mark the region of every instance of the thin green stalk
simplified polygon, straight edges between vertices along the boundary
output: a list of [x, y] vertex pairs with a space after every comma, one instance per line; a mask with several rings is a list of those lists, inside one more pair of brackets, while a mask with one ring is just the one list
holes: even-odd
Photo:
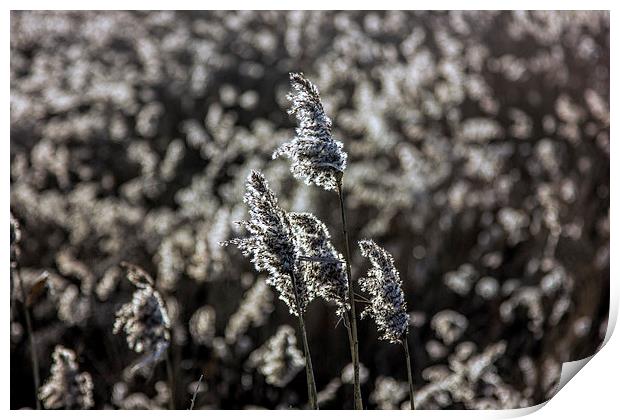
[[349, 336], [350, 348], [354, 372], [354, 405], [355, 409], [359, 410], [363, 409], [361, 394], [361, 388], [359, 370], [359, 359], [358, 340], [356, 320], [355, 298], [354, 293], [350, 262], [350, 251], [347, 227], [342, 178], [344, 174], [340, 173], [337, 177], [337, 188], [340, 204], [342, 224], [342, 230], [345, 244], [344, 249], [348, 283], [348, 288], [350, 311], [349, 319], [350, 329]]
[[408, 378], [409, 386], [410, 398], [411, 402], [410, 409], [415, 411], [414, 400], [414, 395], [413, 380], [412, 373], [411, 360], [408, 343], [408, 337], [406, 334], [402, 341], [405, 349], [406, 361]]
[[303, 342], [304, 354], [306, 369], [307, 388], [309, 405], [310, 405], [311, 409], [318, 409], [317, 394], [311, 358], [303, 316], [299, 302], [299, 299], [296, 286], [296, 282], [294, 274], [291, 271], [291, 275], [293, 282], [293, 288], [295, 296], [297, 309], [300, 333]]
[[34, 335], [30, 313], [27, 303], [27, 299], [22, 279], [18, 272], [16, 266], [13, 270], [14, 275], [16, 276], [19, 284], [26, 324], [26, 328], [28, 333], [29, 339], [31, 360], [33, 372], [33, 377], [36, 408], [38, 410], [42, 409], [38, 395], [40, 384], [38, 357], [37, 347]]

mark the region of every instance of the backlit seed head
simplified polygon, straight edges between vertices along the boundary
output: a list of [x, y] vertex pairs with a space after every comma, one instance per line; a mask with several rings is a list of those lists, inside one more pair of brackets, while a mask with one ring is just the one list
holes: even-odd
[[303, 354], [297, 347], [297, 342], [293, 328], [285, 324], [279, 328], [275, 335], [268, 340], [265, 344], [251, 354], [248, 362], [249, 366], [255, 368], [264, 376], [267, 383], [279, 387], [285, 387], [297, 374], [305, 365]]
[[402, 288], [402, 282], [398, 272], [394, 265], [393, 257], [384, 249], [380, 247], [372, 240], [361, 240], [359, 244], [362, 255], [370, 260], [373, 267], [369, 270], [366, 277], [359, 280], [362, 290], [370, 295], [370, 304], [362, 313], [362, 317], [369, 316], [375, 320], [382, 339], [395, 343], [400, 342], [408, 330], [409, 318]]
[[129, 348], [139, 353], [145, 353], [145, 356], [137, 367], [150, 366], [161, 360], [170, 343], [170, 322], [166, 308], [160, 295], [153, 287], [153, 280], [145, 271], [138, 267], [130, 264], [123, 264], [127, 269], [127, 277], [138, 289], [133, 293], [132, 301], [122, 306], [116, 315], [113, 331], [115, 335], [124, 330]]
[[245, 238], [237, 238], [223, 243], [223, 245], [233, 244], [239, 248], [243, 254], [250, 257], [257, 271], [268, 273], [267, 283], [278, 291], [280, 299], [286, 303], [291, 313], [297, 315], [304, 312], [309, 302], [318, 296], [337, 304], [339, 313], [346, 307], [346, 279], [342, 262], [343, 258], [328, 241], [330, 237], [325, 225], [314, 216], [307, 213], [288, 213], [278, 206], [277, 199], [269, 187], [265, 178], [259, 171], [253, 171], [248, 178], [246, 186], [247, 190], [244, 199], [249, 208], [250, 219], [241, 223], [250, 235]]
[[47, 382], [39, 389], [39, 397], [46, 409], [90, 409], [94, 404], [92, 391], [93, 385], [90, 374], [85, 372], [80, 373], [74, 352], [62, 346], [57, 345], [52, 355], [53, 360], [51, 370], [51, 375]]
[[318, 88], [301, 73], [291, 73], [290, 78], [292, 89], [287, 98], [293, 103], [288, 113], [296, 117], [298, 124], [295, 138], [289, 142], [284, 144], [274, 152], [273, 159], [283, 155], [291, 160], [291, 171], [296, 178], [304, 180], [308, 185], [314, 184], [327, 190], [335, 190], [337, 186], [337, 175], [343, 173], [346, 167], [347, 155], [343, 150], [343, 146], [341, 142], [334, 140], [331, 133], [332, 123], [330, 119], [325, 113], [319, 94]]

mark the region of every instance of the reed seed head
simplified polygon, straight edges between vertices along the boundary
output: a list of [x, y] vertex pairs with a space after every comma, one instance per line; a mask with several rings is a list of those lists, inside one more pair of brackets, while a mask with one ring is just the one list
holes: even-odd
[[264, 376], [267, 383], [277, 387], [285, 387], [297, 374], [305, 366], [305, 362], [303, 354], [297, 347], [297, 342], [293, 328], [287, 325], [279, 327], [275, 335], [270, 338], [265, 344], [251, 354], [249, 358], [249, 366], [255, 368]]
[[380, 247], [372, 240], [361, 240], [359, 244], [362, 255], [370, 260], [372, 267], [368, 272], [366, 277], [359, 280], [362, 290], [370, 295], [370, 304], [362, 313], [362, 317], [369, 316], [373, 318], [381, 335], [380, 338], [394, 343], [399, 343], [408, 331], [409, 318], [402, 288], [402, 282], [394, 263], [393, 257], [384, 249]]
[[298, 258], [298, 264], [305, 283], [315, 288], [316, 294], [328, 302], [333, 303], [337, 306], [337, 315], [342, 316], [349, 308], [347, 301], [348, 285], [345, 268], [344, 258], [335, 248], [331, 242], [328, 229], [320, 220], [310, 213], [288, 213], [294, 230], [294, 234], [301, 254]]
[[60, 345], [57, 345], [52, 355], [53, 360], [51, 370], [51, 375], [47, 382], [39, 389], [39, 397], [46, 409], [90, 409], [94, 404], [92, 391], [93, 385], [90, 374], [85, 372], [80, 373], [74, 352]]
[[255, 283], [245, 294], [237, 310], [229, 319], [225, 331], [225, 339], [228, 344], [232, 344], [237, 341], [239, 337], [246, 333], [250, 326], [261, 326], [266, 322], [269, 315], [273, 310], [273, 295], [269, 287], [263, 279], [259, 278]]
[[245, 256], [249, 256], [257, 271], [268, 273], [267, 283], [275, 288], [279, 293], [280, 299], [285, 302], [293, 315], [303, 314], [307, 306], [315, 297], [319, 296], [337, 304], [339, 313], [346, 305], [346, 279], [341, 257], [329, 241], [330, 236], [325, 225], [314, 216], [307, 213], [288, 213], [278, 206], [277, 198], [269, 187], [264, 175], [254, 170], [248, 177], [246, 186], [247, 190], [244, 199], [249, 208], [250, 219], [239, 223], [248, 230], [249, 236], [245, 238], [236, 238], [223, 243], [223, 245], [233, 244], [239, 248]]
[[272, 286], [278, 291], [280, 299], [286, 303], [290, 312], [296, 316], [304, 312], [307, 305], [313, 298], [311, 289], [303, 282], [304, 278], [300, 276], [295, 276], [295, 283], [293, 279], [298, 251], [291, 224], [286, 212], [278, 206], [277, 198], [270, 188], [263, 174], [257, 171], [252, 171], [247, 180], [244, 201], [249, 209], [249, 220], [239, 222], [248, 232], [250, 236], [243, 238], [236, 238], [223, 243], [223, 245], [231, 244], [237, 246], [245, 256], [249, 256], [257, 271], [268, 273], [267, 283]]
[[160, 361], [164, 355], [170, 343], [170, 322], [166, 308], [160, 295], [153, 287], [153, 280], [145, 271], [138, 267], [130, 264], [124, 263], [127, 273], [127, 277], [137, 288], [132, 297], [132, 301], [122, 306], [116, 315], [113, 331], [115, 335], [124, 330], [129, 348], [139, 353], [145, 353], [146, 357], [142, 358], [138, 367], [150, 366]]
[[331, 120], [325, 113], [318, 88], [301, 73], [291, 73], [290, 78], [292, 90], [287, 97], [293, 103], [288, 112], [296, 117], [298, 124], [295, 138], [289, 142], [284, 144], [274, 152], [273, 159], [283, 155], [291, 160], [291, 171], [295, 178], [302, 179], [309, 185], [314, 184], [327, 190], [337, 190], [337, 175], [343, 173], [346, 167], [347, 155], [343, 150], [342, 143], [333, 139], [331, 132], [332, 124]]

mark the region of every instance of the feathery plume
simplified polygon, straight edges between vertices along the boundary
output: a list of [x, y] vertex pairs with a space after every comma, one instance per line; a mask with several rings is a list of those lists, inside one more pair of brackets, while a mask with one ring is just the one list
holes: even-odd
[[[495, 370], [495, 363], [505, 352], [507, 343], [500, 341], [489, 346], [478, 354], [474, 354], [476, 350], [474, 343], [464, 346], [467, 342], [461, 343], [461, 348], [457, 348], [455, 352], [449, 359], [449, 368], [442, 366], [428, 367], [422, 374], [429, 383], [420, 389], [415, 396], [415, 406], [426, 408], [433, 408], [436, 404], [440, 407], [456, 402], [462, 402], [466, 408], [471, 408], [477, 401], [476, 396], [479, 382], [485, 382], [485, 375]], [[446, 402], [437, 404], [438, 400], [447, 400]]]
[[90, 409], [94, 404], [92, 391], [93, 385], [90, 374], [85, 372], [80, 373], [74, 352], [62, 346], [57, 345], [52, 356], [53, 361], [51, 369], [51, 376], [45, 384], [39, 389], [39, 397], [43, 403], [44, 407], [48, 409]]
[[293, 228], [285, 211], [278, 206], [277, 198], [270, 188], [263, 174], [258, 171], [252, 171], [247, 179], [244, 200], [249, 209], [249, 220], [238, 222], [248, 231], [249, 236], [245, 238], [237, 238], [221, 243], [225, 246], [231, 244], [237, 246], [245, 256], [249, 256], [257, 271], [268, 273], [267, 283], [275, 288], [279, 293], [280, 299], [286, 303], [291, 313], [296, 316], [303, 314], [308, 303], [314, 298], [313, 289], [303, 282], [303, 278], [295, 273], [297, 257], [299, 253], [293, 233]]
[[287, 325], [279, 327], [279, 328], [274, 336], [273, 336], [262, 346], [251, 354], [249, 360], [249, 366], [255, 368], [264, 376], [267, 383], [279, 387], [283, 387], [287, 385], [305, 365], [303, 353], [297, 348], [297, 342], [293, 328]]
[[398, 272], [394, 265], [393, 257], [384, 249], [380, 247], [372, 240], [361, 240], [359, 244], [362, 255], [370, 260], [373, 266], [367, 273], [367, 277], [359, 280], [362, 290], [370, 295], [371, 304], [362, 312], [362, 317], [370, 316], [375, 320], [382, 339], [395, 343], [400, 343], [408, 330], [409, 316], [406, 310], [406, 304], [402, 290], [402, 282]]
[[279, 207], [275, 195], [270, 189], [264, 176], [259, 171], [253, 171], [249, 176], [247, 182], [247, 190], [243, 200], [249, 207], [250, 220], [241, 223], [251, 235], [246, 238], [237, 238], [222, 244], [235, 244], [245, 256], [250, 256], [257, 271], [268, 272], [267, 284], [274, 286], [279, 293], [280, 299], [286, 303], [291, 314], [297, 316], [304, 349], [309, 404], [312, 409], [318, 409], [315, 383], [303, 315], [308, 305], [317, 295], [338, 303], [338, 312], [342, 314], [346, 306], [343, 295], [348, 289], [343, 287], [343, 275], [341, 257], [329, 242], [329, 235], [325, 226], [313, 215], [302, 213], [288, 213]]
[[409, 315], [407, 311], [400, 276], [395, 266], [393, 257], [384, 249], [380, 247], [372, 240], [361, 240], [359, 244], [362, 255], [370, 260], [373, 267], [367, 272], [367, 277], [359, 280], [362, 291], [370, 294], [370, 305], [362, 312], [361, 317], [369, 315], [374, 319], [380, 334], [380, 338], [395, 343], [400, 343], [404, 346], [410, 398], [410, 408], [415, 410], [412, 367], [407, 335], [409, 323]]
[[299, 316], [298, 309], [303, 314], [309, 302], [318, 296], [337, 304], [339, 313], [345, 308], [346, 280], [341, 256], [329, 241], [330, 237], [325, 225], [312, 215], [307, 213], [288, 213], [278, 206], [277, 198], [270, 188], [263, 174], [254, 170], [248, 177], [244, 199], [249, 208], [250, 219], [239, 223], [251, 234], [245, 238], [235, 238], [222, 244], [232, 244], [238, 247], [245, 256], [249, 256], [257, 271], [268, 273], [267, 283], [275, 288], [293, 315]]
[[394, 410], [398, 409], [401, 402], [406, 398], [408, 393], [407, 384], [399, 381], [395, 378], [383, 376], [380, 376], [376, 378], [374, 391], [370, 394], [370, 400], [376, 404], [379, 409], [384, 410]]
[[116, 314], [116, 318], [113, 329], [115, 335], [122, 330], [126, 333], [128, 346], [138, 353], [146, 353], [144, 357], [136, 364], [132, 371], [155, 364], [163, 358], [170, 342], [170, 323], [166, 308], [160, 295], [153, 287], [154, 283], [152, 279], [145, 271], [138, 267], [127, 263], [122, 264], [127, 270], [127, 277], [137, 288], [132, 297], [132, 301], [122, 306]]
[[273, 296], [269, 287], [263, 279], [259, 278], [255, 282], [253, 286], [246, 292], [236, 312], [230, 317], [225, 330], [225, 339], [228, 344], [233, 344], [241, 336], [245, 333], [251, 325], [256, 327], [263, 325], [266, 321], [269, 315], [273, 310]]
[[337, 174], [345, 171], [347, 155], [343, 150], [342, 143], [333, 139], [331, 132], [332, 123], [330, 119], [325, 113], [320, 97], [318, 88], [301, 73], [291, 73], [290, 78], [292, 89], [287, 98], [293, 103], [288, 112], [296, 117], [298, 124], [295, 138], [277, 149], [273, 155], [274, 159], [283, 155], [291, 160], [291, 171], [295, 178], [302, 179], [309, 185], [314, 184], [327, 190], [337, 190]]
[[316, 294], [328, 302], [333, 303], [337, 306], [337, 312], [338, 316], [344, 316], [349, 307], [347, 302], [348, 286], [343, 256], [337, 251], [330, 241], [330, 235], [328, 229], [320, 220], [310, 213], [288, 213], [301, 256], [297, 258], [303, 267], [302, 274], [305, 283], [311, 285], [316, 288]]

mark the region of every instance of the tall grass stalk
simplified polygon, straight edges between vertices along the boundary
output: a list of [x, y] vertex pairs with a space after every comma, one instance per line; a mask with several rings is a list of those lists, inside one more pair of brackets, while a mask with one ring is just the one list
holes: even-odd
[[346, 217], [345, 200], [343, 188], [343, 173], [339, 172], [337, 178], [337, 191], [339, 198], [341, 214], [345, 256], [348, 285], [349, 302], [350, 308], [348, 330], [349, 328], [349, 339], [354, 375], [354, 406], [356, 410], [363, 410], [363, 405], [361, 395], [361, 390], [360, 377], [358, 341], [355, 302], [353, 285], [350, 262], [350, 251]]
[[195, 403], [197, 395], [198, 392], [202, 381], [204, 376], [205, 375], [201, 374], [199, 379], [197, 383], [193, 393], [189, 410], [193, 410], [194, 408]]
[[406, 363], [408, 378], [410, 398], [411, 403], [410, 404], [410, 409], [415, 411], [414, 398], [414, 393], [413, 382], [412, 369], [411, 360], [408, 343], [408, 335], [405, 335], [402, 341], [405, 351], [406, 359]]
[[311, 409], [318, 409], [316, 385], [314, 377], [311, 358], [306, 331], [305, 324], [299, 303], [299, 300], [296, 285], [295, 275], [291, 272], [291, 276], [293, 281], [293, 289], [295, 293], [295, 297], [297, 302], [299, 327], [304, 349], [304, 355], [306, 370], [307, 388], [309, 405]]

